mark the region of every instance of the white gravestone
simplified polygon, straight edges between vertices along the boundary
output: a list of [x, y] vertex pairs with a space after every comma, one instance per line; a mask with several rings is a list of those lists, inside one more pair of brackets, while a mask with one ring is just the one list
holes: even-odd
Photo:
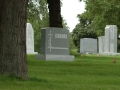
[[117, 26], [115, 25], [106, 25], [105, 30], [105, 53], [117, 53]]
[[37, 54], [37, 52], [34, 52], [34, 31], [31, 24], [29, 23], [27, 23], [26, 30], [26, 50], [27, 54]]
[[105, 50], [105, 36], [102, 36], [98, 37], [98, 43], [99, 49], [99, 53], [103, 53]]
[[89, 38], [83, 38], [81, 39], [80, 40], [80, 53], [85, 53], [83, 54], [88, 53], [97, 53], [97, 39]]

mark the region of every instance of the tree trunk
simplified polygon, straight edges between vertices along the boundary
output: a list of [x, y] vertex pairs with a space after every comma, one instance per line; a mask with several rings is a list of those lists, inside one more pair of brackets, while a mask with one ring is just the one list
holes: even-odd
[[61, 11], [60, 0], [47, 0], [49, 11], [49, 23], [50, 25], [48, 26], [53, 27], [59, 27], [63, 28], [62, 22]]
[[28, 77], [27, 63], [26, 50], [26, 29], [27, 11], [27, 6], [28, 0], [0, 0], [0, 73], [3, 75], [14, 75], [19, 77], [26, 78]]

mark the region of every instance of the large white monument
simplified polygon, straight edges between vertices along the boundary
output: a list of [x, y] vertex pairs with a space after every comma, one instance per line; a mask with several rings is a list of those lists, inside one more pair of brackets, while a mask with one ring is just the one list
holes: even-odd
[[117, 53], [117, 26], [115, 25], [106, 25], [105, 30], [105, 36], [102, 36], [98, 37], [99, 43], [99, 52], [100, 54], [111, 55], [117, 55], [120, 53]]
[[27, 52], [26, 50], [27, 54], [37, 54], [37, 52], [34, 52], [34, 31], [31, 24], [29, 23], [27, 23], [26, 30], [26, 48]]
[[106, 25], [105, 30], [105, 53], [117, 53], [117, 26], [115, 25]]

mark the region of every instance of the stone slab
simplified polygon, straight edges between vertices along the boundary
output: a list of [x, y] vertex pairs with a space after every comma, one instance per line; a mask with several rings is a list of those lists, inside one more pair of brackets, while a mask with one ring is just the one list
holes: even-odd
[[105, 51], [105, 36], [99, 36], [98, 39], [99, 53], [101, 53]]
[[27, 23], [26, 28], [26, 53], [29, 54], [38, 54], [38, 52], [34, 52], [34, 31], [32, 27], [31, 23]]
[[59, 28], [52, 27], [48, 28], [42, 28], [41, 31], [41, 45], [40, 52], [41, 54], [45, 54], [60, 55], [69, 55], [70, 48], [69, 50], [70, 46], [69, 35], [69, 30], [63, 29], [65, 28]]
[[89, 53], [97, 53], [97, 39], [89, 38], [83, 38], [81, 39], [80, 40], [80, 53], [84, 53], [82, 54]]
[[38, 54], [38, 52], [27, 52], [27, 54]]
[[38, 60], [52, 61], [74, 61], [74, 56], [68, 55], [49, 55], [45, 54], [47, 55], [43, 54], [38, 54], [34, 56], [36, 57], [35, 58]]
[[110, 55], [112, 56], [119, 55], [120, 55], [120, 53], [112, 53], [108, 52], [105, 52], [101, 53], [98, 54], [102, 55], [108, 55], [106, 56]]
[[115, 25], [106, 25], [105, 30], [105, 52], [113, 53], [117, 53], [117, 26]]
[[39, 60], [54, 61], [52, 60], [57, 61], [72, 61], [74, 60], [74, 56], [70, 56], [69, 53], [70, 55], [70, 40], [69, 36], [70, 36], [69, 30], [64, 29], [64, 28], [53, 27], [49, 27], [47, 28], [42, 28], [41, 31], [41, 41], [40, 54], [36, 55], [35, 56], [36, 59]]

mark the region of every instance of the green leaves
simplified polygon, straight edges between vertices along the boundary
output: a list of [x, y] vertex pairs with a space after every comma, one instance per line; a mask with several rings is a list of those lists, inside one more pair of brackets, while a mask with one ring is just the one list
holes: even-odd
[[[92, 21], [91, 26], [95, 28], [97, 30], [102, 30], [100, 31], [104, 32], [105, 25], [109, 24], [110, 26], [110, 24], [113, 25], [115, 24], [116, 25], [119, 27], [120, 23], [120, 15], [119, 17], [120, 11], [120, 4], [119, 6], [120, 1], [118, 0], [87, 0], [86, 5], [86, 12], [90, 13], [89, 14], [88, 16], [92, 17]], [[101, 35], [101, 33], [99, 34], [98, 32], [97, 35]]]
[[[36, 52], [40, 52], [40, 48], [41, 34], [41, 28], [48, 27], [49, 27], [49, 14], [47, 0], [29, 0], [28, 6], [27, 10], [28, 8], [27, 17], [28, 17], [27, 20], [29, 22], [32, 24], [34, 31], [34, 38], [35, 50]], [[69, 29], [69, 27], [68, 27], [66, 22], [63, 18], [63, 24], [64, 28]], [[61, 3], [62, 5], [62, 2]]]
[[41, 38], [40, 40], [41, 36], [41, 28], [46, 27], [50, 26], [49, 25], [49, 17], [47, 5], [47, 1], [45, 0], [39, 0], [33, 1], [35, 0], [29, 0], [28, 7], [28, 14], [27, 12], [28, 16], [27, 21], [31, 23], [33, 27], [34, 31], [35, 50], [36, 52], [40, 52], [40, 42]]
[[[84, 37], [88, 38], [87, 37], [93, 38], [91, 37], [97, 38], [97, 36], [101, 36], [104, 35], [105, 26], [108, 25], [117, 25], [118, 29], [118, 35], [120, 32], [120, 28], [119, 30], [120, 26], [120, 0], [84, 0], [85, 4], [86, 2], [86, 8], [85, 6], [86, 11], [83, 13], [78, 15], [79, 20], [79, 24], [77, 24], [73, 31], [73, 35], [72, 33], [74, 43], [76, 47], [77, 46], [79, 49], [79, 44], [80, 38], [86, 38]], [[83, 0], [79, 0], [81, 1]]]

